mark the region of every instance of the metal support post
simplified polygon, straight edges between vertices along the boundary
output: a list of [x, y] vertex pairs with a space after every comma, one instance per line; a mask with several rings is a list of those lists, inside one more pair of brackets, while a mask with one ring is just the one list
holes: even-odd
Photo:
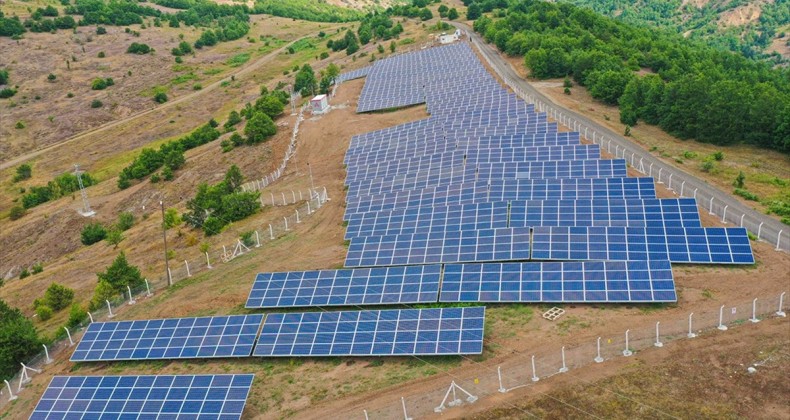
[[629, 348], [629, 337], [630, 329], [625, 331], [625, 347], [622, 353], [624, 357], [628, 357], [632, 355], [633, 353]]
[[562, 366], [559, 370], [559, 373], [564, 373], [568, 371], [569, 370], [566, 365], [565, 352], [565, 346], [562, 346], [561, 350]]
[[760, 322], [760, 320], [757, 316], [756, 312], [757, 308], [757, 299], [756, 297], [753, 301], [752, 308], [752, 318], [750, 318], [750, 320], [752, 323], [756, 323]]
[[725, 305], [723, 305], [720, 307], [719, 316], [719, 324], [717, 327], [718, 329], [722, 331], [726, 331], [728, 328], [723, 322], [723, 312]]
[[602, 363], [604, 360], [601, 355], [601, 337], [598, 337], [597, 340], [597, 355], [594, 359], [595, 362], [598, 363]]
[[688, 321], [688, 332], [687, 337], [690, 338], [695, 338], [697, 335], [693, 332], [692, 323], [693, 312], [689, 314]]
[[660, 322], [656, 322], [656, 340], [654, 344], [655, 347], [663, 347], [663, 343], [660, 340]]

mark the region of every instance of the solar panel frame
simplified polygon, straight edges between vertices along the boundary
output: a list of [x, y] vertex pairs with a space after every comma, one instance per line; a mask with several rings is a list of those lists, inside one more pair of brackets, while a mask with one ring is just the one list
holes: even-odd
[[377, 310], [332, 312], [272, 313], [267, 318], [253, 356], [266, 357], [374, 356], [413, 356], [478, 354], [482, 353], [485, 307]]
[[74, 362], [172, 359], [248, 357], [251, 353], [257, 333], [263, 320], [263, 314], [245, 315], [117, 321], [109, 322], [95, 322], [90, 324], [74, 351], [70, 359]]
[[220, 374], [216, 375], [173, 375], [99, 376], [54, 376], [30, 416], [32, 420], [91, 418], [199, 418], [240, 419], [254, 378], [254, 374]]

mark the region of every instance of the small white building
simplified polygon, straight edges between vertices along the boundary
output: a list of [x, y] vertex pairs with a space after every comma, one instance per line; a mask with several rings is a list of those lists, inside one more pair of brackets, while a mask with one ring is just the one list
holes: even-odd
[[328, 112], [329, 110], [328, 96], [324, 94], [320, 94], [310, 100], [311, 106], [312, 114], [322, 114]]
[[461, 31], [457, 29], [453, 34], [442, 33], [439, 37], [439, 42], [442, 44], [449, 44], [459, 40], [461, 35]]

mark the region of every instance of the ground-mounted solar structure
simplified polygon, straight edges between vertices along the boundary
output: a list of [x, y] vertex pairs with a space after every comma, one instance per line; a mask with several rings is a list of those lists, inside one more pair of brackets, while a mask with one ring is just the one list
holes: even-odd
[[67, 419], [174, 419], [179, 418], [240, 420], [254, 377], [250, 374], [219, 374], [215, 375], [70, 376], [55, 376], [50, 383], [30, 416], [32, 420]]

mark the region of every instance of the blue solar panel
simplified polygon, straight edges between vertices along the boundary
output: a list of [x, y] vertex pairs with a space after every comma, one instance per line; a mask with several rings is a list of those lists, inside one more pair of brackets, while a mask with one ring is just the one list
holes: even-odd
[[54, 376], [30, 417], [34, 420], [65, 419], [209, 419], [240, 419], [255, 375], [249, 374], [220, 374], [213, 375], [75, 376]]
[[746, 230], [742, 228], [689, 228], [597, 227], [537, 227], [533, 229], [532, 259], [539, 260], [616, 260], [620, 261], [665, 260], [675, 263], [753, 264], [754, 258]]
[[426, 207], [494, 201], [527, 200], [568, 200], [610, 198], [622, 198], [647, 199], [656, 197], [654, 182], [652, 178], [624, 178], [589, 178], [493, 181], [489, 184], [485, 182], [476, 182], [435, 186], [422, 189], [406, 190], [376, 195], [349, 197], [344, 217], [349, 223], [361, 213], [400, 209], [412, 207]]
[[440, 302], [655, 302], [673, 302], [677, 300], [674, 281], [669, 261], [649, 261], [526, 262], [518, 263], [453, 264], [445, 265]]
[[356, 70], [344, 73], [338, 76], [336, 83], [341, 83], [359, 78], [366, 77], [372, 66], [368, 66], [363, 68]]
[[168, 359], [237, 357], [247, 357], [251, 354], [255, 339], [263, 318], [261, 314], [243, 315], [189, 318], [179, 318], [110, 322], [97, 322], [90, 324], [71, 357], [71, 361], [102, 361]]
[[529, 260], [530, 228], [510, 228], [466, 231], [454, 231], [354, 238], [350, 243], [345, 265], [351, 267], [428, 264], [439, 263]]
[[441, 265], [436, 265], [423, 266], [395, 267], [365, 269], [353, 269], [267, 273], [258, 274], [246, 304], [246, 308], [264, 308], [310, 306], [372, 305], [381, 304], [435, 303], [438, 298]]
[[305, 357], [310, 356], [371, 356], [478, 354], [482, 353], [485, 307], [406, 309], [332, 312], [280, 313], [269, 314], [264, 324], [260, 338], [254, 352], [255, 356]]

